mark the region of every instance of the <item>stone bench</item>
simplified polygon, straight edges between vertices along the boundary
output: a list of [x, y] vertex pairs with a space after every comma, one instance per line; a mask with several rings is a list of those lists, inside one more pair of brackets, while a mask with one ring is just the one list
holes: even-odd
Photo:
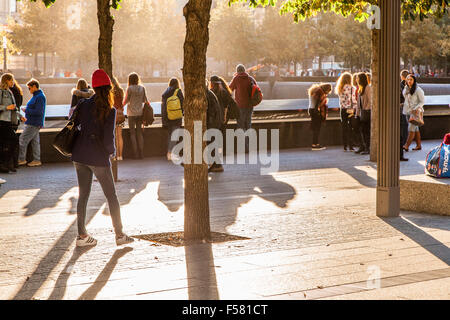
[[402, 163], [401, 169], [400, 186], [400, 206], [402, 210], [443, 215], [450, 215], [450, 179], [439, 179], [426, 175], [424, 170], [425, 166], [426, 154], [435, 147], [439, 145], [442, 139], [429, 141], [422, 142], [422, 152], [408, 152], [404, 154], [410, 161]]
[[427, 176], [424, 173], [420, 174], [403, 177], [400, 180], [400, 206], [401, 210], [450, 216], [450, 179], [439, 179]]

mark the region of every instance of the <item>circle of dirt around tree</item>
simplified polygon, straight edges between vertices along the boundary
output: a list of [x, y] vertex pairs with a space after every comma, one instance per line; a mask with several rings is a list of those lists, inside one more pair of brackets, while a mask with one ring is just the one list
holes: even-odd
[[132, 237], [139, 239], [171, 246], [178, 247], [191, 245], [201, 243], [219, 243], [231, 241], [244, 240], [250, 240], [250, 238], [243, 237], [224, 233], [215, 232], [211, 232], [211, 236], [210, 239], [200, 240], [184, 240], [184, 232], [170, 232], [168, 233], [151, 234], [137, 235], [133, 235]]

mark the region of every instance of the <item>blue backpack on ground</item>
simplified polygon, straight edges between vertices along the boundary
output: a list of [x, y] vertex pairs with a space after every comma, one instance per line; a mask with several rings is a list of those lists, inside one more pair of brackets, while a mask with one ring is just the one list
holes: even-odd
[[438, 178], [450, 178], [450, 168], [449, 164], [450, 152], [450, 132], [445, 137], [443, 142], [438, 146], [433, 149], [427, 154], [425, 168], [425, 173], [431, 176]]

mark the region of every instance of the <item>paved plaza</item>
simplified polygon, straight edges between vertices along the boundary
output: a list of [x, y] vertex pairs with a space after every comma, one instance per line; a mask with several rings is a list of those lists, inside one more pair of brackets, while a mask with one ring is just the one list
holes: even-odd
[[[450, 217], [404, 212], [397, 218], [380, 218], [375, 215], [376, 164], [368, 161], [368, 157], [342, 151], [342, 147], [332, 147], [320, 152], [303, 149], [280, 150], [280, 168], [278, 172], [261, 177], [259, 165], [225, 165], [225, 172], [210, 174], [210, 210], [212, 231], [248, 238], [244, 240], [176, 247], [140, 240], [123, 247], [116, 247], [107, 205], [98, 182], [94, 182], [88, 208], [87, 229], [99, 241], [96, 247], [82, 250], [75, 248], [77, 187], [75, 171], [71, 163], [46, 164], [38, 168], [21, 168], [18, 173], [1, 176], [8, 181], [0, 187], [0, 299], [265, 299], [450, 299]], [[131, 236], [183, 231], [183, 168], [160, 158], [148, 158], [144, 160], [126, 160], [119, 163], [119, 181], [116, 185], [121, 206], [124, 229]], [[405, 153], [410, 161], [401, 163], [401, 175], [421, 174], [427, 150], [441, 142], [436, 140], [423, 142], [423, 150]]]

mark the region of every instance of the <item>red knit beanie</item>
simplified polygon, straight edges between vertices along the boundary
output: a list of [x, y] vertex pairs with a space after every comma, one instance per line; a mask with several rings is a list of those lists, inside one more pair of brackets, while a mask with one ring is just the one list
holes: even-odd
[[444, 144], [450, 145], [450, 133], [447, 133], [444, 138]]
[[94, 88], [104, 86], [111, 85], [111, 81], [109, 77], [106, 72], [102, 69], [97, 69], [92, 75], [92, 87]]

